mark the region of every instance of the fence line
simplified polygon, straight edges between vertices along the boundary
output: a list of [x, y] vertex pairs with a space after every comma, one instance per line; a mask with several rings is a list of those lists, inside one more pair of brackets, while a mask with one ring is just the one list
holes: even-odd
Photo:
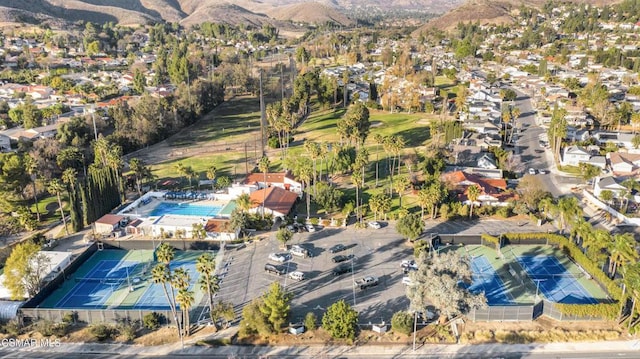
[[[47, 320], [55, 322], [62, 322], [65, 315], [71, 314], [73, 319], [74, 323], [80, 322], [89, 324], [108, 323], [115, 324], [124, 320], [143, 322], [144, 316], [150, 313], [158, 313], [160, 324], [167, 325], [175, 325], [175, 321], [170, 310], [145, 310], [123, 309], [80, 309], [28, 308], [23, 308], [19, 311], [22, 320], [28, 322], [32, 322], [40, 320]], [[178, 311], [178, 321], [180, 321], [182, 316], [180, 311]]]

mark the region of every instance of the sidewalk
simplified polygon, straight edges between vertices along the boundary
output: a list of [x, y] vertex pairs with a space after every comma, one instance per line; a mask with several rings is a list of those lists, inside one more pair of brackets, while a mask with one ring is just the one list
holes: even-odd
[[[640, 344], [639, 340], [619, 341], [592, 342], [549, 343], [545, 344], [487, 344], [471, 345], [459, 344], [453, 345], [431, 344], [419, 346], [414, 352], [411, 345], [404, 344], [394, 345], [373, 345], [351, 346], [329, 345], [273, 346], [244, 346], [234, 345], [214, 347], [194, 346], [196, 342], [211, 339], [218, 339], [230, 337], [238, 328], [230, 328], [214, 334], [192, 338], [186, 342], [184, 350], [179, 343], [148, 347], [136, 345], [116, 344], [103, 344], [63, 343], [58, 347], [47, 348], [47, 352], [74, 353], [96, 353], [120, 355], [158, 355], [179, 354], [199, 356], [209, 354], [233, 356], [246, 356], [255, 357], [260, 356], [277, 357], [288, 356], [321, 358], [336, 357], [347, 355], [370, 357], [391, 357], [437, 355], [447, 356], [452, 355], [485, 355], [548, 353], [609, 353], [625, 351], [640, 351]], [[37, 352], [39, 347], [17, 349], [26, 352]]]

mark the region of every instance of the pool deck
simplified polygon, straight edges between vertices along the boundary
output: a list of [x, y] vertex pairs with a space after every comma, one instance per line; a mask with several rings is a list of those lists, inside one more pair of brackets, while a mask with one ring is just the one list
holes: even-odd
[[[160, 199], [155, 198], [151, 197], [151, 202], [145, 205], [142, 204], [132, 211], [128, 213], [120, 213], [123, 215], [129, 215], [133, 214], [140, 217], [150, 217], [155, 208], [162, 202], [173, 203], [188, 203], [193, 205], [202, 206], [223, 207], [219, 214], [223, 214], [223, 210], [231, 203], [229, 201], [213, 200], [182, 200]], [[184, 217], [188, 217], [190, 216], [174, 215], [170, 215], [173, 216]]]

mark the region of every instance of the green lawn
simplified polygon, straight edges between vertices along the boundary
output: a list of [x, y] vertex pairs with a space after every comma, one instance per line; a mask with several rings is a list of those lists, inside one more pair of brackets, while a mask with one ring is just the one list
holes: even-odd
[[[200, 174], [200, 179], [206, 179], [205, 171], [211, 166], [217, 167], [217, 176], [229, 176], [233, 179], [236, 172], [243, 175], [245, 168], [244, 153], [232, 152], [228, 152], [223, 154], [215, 154], [199, 155], [191, 157], [184, 157], [167, 161], [151, 166], [153, 174], [159, 179], [174, 178], [179, 178], [180, 176], [176, 170], [177, 163], [181, 163], [186, 166], [191, 166], [196, 172]], [[249, 169], [253, 164], [249, 163]]]

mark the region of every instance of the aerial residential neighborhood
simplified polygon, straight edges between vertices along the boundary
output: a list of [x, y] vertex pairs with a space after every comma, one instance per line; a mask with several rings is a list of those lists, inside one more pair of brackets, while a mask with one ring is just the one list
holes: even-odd
[[191, 1], [124, 3], [43, 0], [29, 4], [9, 3], [0, 12], [0, 357], [138, 356], [257, 357], [420, 357], [483, 358], [525, 356], [604, 357], [637, 355], [640, 288], [640, 132], [640, 14], [635, 0], [586, 4], [581, 1], [507, 4], [430, 0], [407, 3], [396, 1], [291, 2]]

